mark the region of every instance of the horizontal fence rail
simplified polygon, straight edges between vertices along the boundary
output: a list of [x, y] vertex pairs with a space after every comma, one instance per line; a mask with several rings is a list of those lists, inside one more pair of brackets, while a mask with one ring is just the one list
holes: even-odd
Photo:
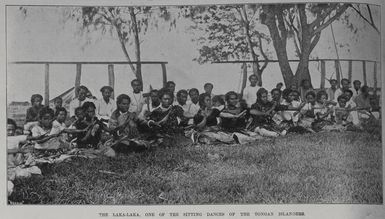
[[161, 61], [143, 61], [139, 62], [133, 61], [134, 62], [122, 61], [10, 61], [9, 64], [32, 64], [43, 65], [45, 66], [44, 70], [45, 90], [44, 95], [45, 105], [49, 105], [49, 73], [50, 75], [49, 66], [52, 65], [75, 65], [76, 67], [75, 88], [75, 92], [80, 85], [81, 79], [82, 65], [107, 65], [108, 79], [108, 83], [113, 89], [115, 84], [114, 65], [140, 64], [143, 65], [160, 65], [162, 71], [163, 85], [165, 86], [167, 79], [167, 74], [166, 65], [169, 62]]

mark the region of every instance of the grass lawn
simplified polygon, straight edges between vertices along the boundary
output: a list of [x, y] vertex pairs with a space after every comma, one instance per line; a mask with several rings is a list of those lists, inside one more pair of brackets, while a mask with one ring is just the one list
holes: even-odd
[[288, 135], [284, 137], [263, 140], [253, 144], [241, 145], [191, 145], [189, 139], [178, 139], [178, 143], [170, 143], [171, 147], [158, 149], [138, 154], [120, 155], [116, 158], [78, 159], [59, 164], [42, 166], [43, 175], [15, 181], [15, 191], [9, 199], [18, 202], [38, 204], [212, 204], [237, 203], [242, 204], [315, 203], [346, 203], [379, 204], [383, 203], [382, 180], [382, 148], [379, 136], [372, 133], [349, 132], [341, 133], [332, 132], [300, 135]]

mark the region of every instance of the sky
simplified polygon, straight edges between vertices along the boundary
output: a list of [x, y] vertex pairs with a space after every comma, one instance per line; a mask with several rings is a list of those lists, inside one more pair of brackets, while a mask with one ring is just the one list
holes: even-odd
[[[89, 36], [79, 35], [78, 24], [74, 21], [63, 22], [62, 14], [64, 7], [46, 7], [40, 6], [28, 7], [28, 13], [25, 18], [17, 6], [7, 6], [7, 61], [126, 61], [118, 40], [109, 35], [93, 34]], [[176, 89], [189, 89], [193, 87], [203, 90], [203, 84], [208, 81], [214, 84], [213, 94], [222, 94], [231, 90], [239, 91], [241, 80], [241, 64], [213, 64], [209, 63], [201, 65], [192, 60], [199, 56], [199, 46], [192, 39], [200, 36], [199, 32], [194, 32], [188, 29], [191, 22], [185, 19], [179, 19], [176, 28], [170, 31], [166, 28], [151, 29], [141, 38], [142, 60], [167, 61], [168, 80], [173, 80], [176, 84]], [[354, 35], [345, 25], [339, 22], [333, 22], [333, 27], [337, 43], [346, 45], [337, 49], [340, 58], [380, 60], [380, 35], [361, 21], [355, 24], [359, 27], [358, 35]], [[18, 65], [7, 63], [7, 95], [8, 103], [12, 101], [29, 101], [31, 94], [37, 93], [44, 94], [44, 65]], [[57, 96], [74, 86], [76, 69], [75, 65], [50, 65], [50, 98]], [[81, 84], [86, 85], [96, 97], [100, 97], [99, 88], [108, 84], [107, 66], [101, 65], [87, 65], [82, 67], [82, 75]], [[337, 58], [330, 29], [328, 26], [322, 33], [320, 41], [312, 53], [312, 57], [327, 58]], [[130, 82], [134, 77], [128, 66], [115, 66], [115, 95], [128, 92], [130, 88]], [[142, 66], [145, 87], [161, 88], [162, 82], [161, 65]], [[278, 65], [270, 63], [263, 74], [263, 86], [269, 90], [274, 87], [277, 82], [283, 81]], [[319, 64], [314, 62], [310, 66], [313, 84], [318, 87], [320, 83]], [[353, 63], [353, 79], [362, 80], [362, 63]], [[373, 86], [373, 65], [367, 64], [368, 84]], [[335, 71], [333, 63], [329, 62], [326, 67], [328, 79]], [[342, 63], [342, 74], [347, 77], [347, 63]], [[375, 19], [379, 20], [379, 8], [375, 9]], [[288, 52], [293, 54], [292, 50], [289, 45]], [[382, 75], [378, 69], [378, 79]], [[87, 44], [89, 38], [93, 39]]]

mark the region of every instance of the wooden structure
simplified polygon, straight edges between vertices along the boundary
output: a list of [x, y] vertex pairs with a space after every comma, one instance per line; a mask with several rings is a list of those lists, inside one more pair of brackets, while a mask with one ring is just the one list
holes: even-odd
[[[373, 75], [374, 83], [374, 87], [376, 91], [378, 84], [377, 79], [377, 64], [381, 62], [374, 60], [351, 59], [312, 59], [308, 62], [320, 62], [321, 66], [321, 77], [320, 88], [325, 88], [326, 74], [326, 62], [334, 62], [335, 71], [336, 75], [336, 78], [339, 82], [343, 78], [340, 65], [341, 65], [341, 62], [348, 62], [348, 79], [352, 82], [352, 68], [353, 62], [362, 62], [363, 84], [367, 86], [367, 63], [374, 63]], [[214, 63], [225, 63], [242, 64], [241, 69], [243, 76], [241, 92], [245, 88], [247, 79], [247, 72], [245, 75], [246, 67], [246, 63], [252, 63], [256, 62], [247, 60], [243, 61], [231, 61], [211, 62]], [[261, 63], [265, 62], [278, 63], [278, 60], [258, 60], [257, 62]], [[287, 60], [290, 62], [298, 62], [301, 60]]]
[[81, 74], [83, 65], [107, 65], [108, 75], [108, 79], [109, 86], [114, 87], [115, 84], [114, 65], [140, 64], [155, 65], [160, 65], [162, 70], [163, 84], [164, 87], [167, 81], [167, 77], [166, 64], [169, 62], [153, 61], [132, 62], [118, 61], [105, 62], [89, 61], [82, 62], [58, 61], [18, 61], [14, 62], [10, 62], [10, 64], [36, 64], [45, 66], [45, 90], [44, 95], [45, 105], [49, 105], [49, 76], [50, 72], [49, 69], [50, 65], [58, 64], [63, 65], [61, 64], [76, 65], [75, 91], [80, 86], [81, 82]]

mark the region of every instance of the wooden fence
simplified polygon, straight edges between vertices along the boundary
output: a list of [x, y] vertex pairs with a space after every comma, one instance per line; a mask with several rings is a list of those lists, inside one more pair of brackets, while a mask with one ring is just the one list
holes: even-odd
[[82, 65], [107, 65], [109, 86], [114, 87], [115, 78], [114, 69], [114, 65], [140, 64], [145, 65], [161, 65], [163, 81], [164, 87], [167, 81], [167, 77], [166, 64], [169, 62], [155, 61], [129, 62], [120, 61], [104, 62], [93, 61], [89, 62], [86, 61], [82, 62], [76, 62], [54, 61], [16, 61], [14, 62], [8, 62], [11, 64], [30, 64], [45, 65], [45, 90], [44, 95], [45, 105], [49, 105], [49, 85], [50, 65], [58, 64], [63, 65], [61, 64], [72, 65], [76, 65], [75, 91], [80, 85], [82, 69]]
[[[374, 60], [351, 59], [312, 59], [308, 62], [320, 62], [320, 67], [321, 77], [320, 88], [325, 88], [326, 74], [326, 62], [334, 62], [335, 73], [337, 81], [340, 81], [342, 78], [341, 66], [341, 62], [348, 62], [348, 79], [352, 82], [352, 70], [353, 62], [358, 62], [362, 63], [363, 83], [365, 85], [367, 85], [367, 77], [368, 79], [367, 70], [367, 63], [374, 63], [373, 76], [374, 84], [373, 86], [376, 91], [378, 87], [377, 70], [377, 65], [381, 62]], [[231, 61], [211, 62], [214, 63], [226, 63], [243, 64], [242, 69], [244, 73], [243, 76], [242, 91], [246, 85], [247, 77], [247, 71], [245, 75], [245, 64], [249, 63], [253, 63], [256, 61], [250, 61]], [[258, 63], [271, 62], [271, 63], [278, 62], [278, 60], [259, 60]], [[298, 62], [301, 60], [287, 60], [290, 62]]]

